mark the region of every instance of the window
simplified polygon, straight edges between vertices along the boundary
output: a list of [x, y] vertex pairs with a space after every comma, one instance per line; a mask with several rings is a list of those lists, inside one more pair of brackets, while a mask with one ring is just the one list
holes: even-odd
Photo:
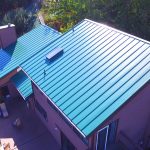
[[43, 107], [35, 100], [35, 106], [36, 108], [40, 113], [46, 121], [48, 121], [47, 114]]
[[4, 102], [4, 100], [3, 95], [1, 89], [0, 91], [0, 104]]
[[9, 96], [9, 91], [7, 86], [5, 86], [0, 89], [2, 93], [2, 94], [5, 98], [8, 94]]
[[99, 131], [98, 130], [97, 137], [97, 149], [95, 150], [106, 150], [107, 143], [108, 131], [109, 126], [107, 126], [104, 128]]
[[61, 145], [62, 145], [61, 149], [64, 150], [76, 150], [76, 148], [74, 146], [62, 132], [61, 133]]
[[113, 144], [114, 146], [117, 132], [118, 120], [117, 120], [115, 121], [114, 121], [110, 124], [99, 131], [97, 133], [97, 139], [96, 150], [107, 150], [111, 148]]

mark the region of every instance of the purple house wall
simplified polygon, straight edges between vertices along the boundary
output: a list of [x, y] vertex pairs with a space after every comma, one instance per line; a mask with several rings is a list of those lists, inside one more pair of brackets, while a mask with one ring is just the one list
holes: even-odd
[[[15, 42], [16, 42], [17, 38], [16, 32], [15, 29], [15, 25], [11, 24], [3, 26], [0, 27], [0, 47], [5, 48], [11, 44]], [[12, 36], [7, 36], [10, 35]]]

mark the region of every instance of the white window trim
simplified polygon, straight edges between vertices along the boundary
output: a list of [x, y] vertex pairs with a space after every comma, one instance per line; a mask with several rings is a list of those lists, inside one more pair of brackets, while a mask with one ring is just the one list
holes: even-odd
[[108, 135], [109, 125], [106, 126], [98, 131], [97, 133], [96, 144], [96, 150], [99, 150], [97, 149], [98, 145], [98, 136], [99, 132], [100, 132], [105, 129], [107, 128], [107, 130], [105, 142], [105, 146], [104, 150], [106, 150], [107, 143]]

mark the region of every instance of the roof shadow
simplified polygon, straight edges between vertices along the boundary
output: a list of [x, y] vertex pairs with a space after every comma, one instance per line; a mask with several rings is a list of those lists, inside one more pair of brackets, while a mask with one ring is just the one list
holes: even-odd
[[0, 49], [0, 71], [1, 71], [6, 67], [4, 66], [8, 66], [7, 65], [11, 60], [13, 54], [16, 44], [15, 42], [14, 44], [13, 44], [8, 47], [4, 49]]

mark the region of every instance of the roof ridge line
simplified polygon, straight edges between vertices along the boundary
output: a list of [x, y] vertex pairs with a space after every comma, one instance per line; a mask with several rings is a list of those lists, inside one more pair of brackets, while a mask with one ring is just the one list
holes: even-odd
[[46, 27], [54, 31], [55, 32], [59, 33], [60, 35], [64, 35], [62, 33], [51, 27], [45, 24], [41, 24], [41, 26]]
[[148, 44], [150, 44], [150, 41], [146, 40], [136, 36], [129, 33], [127, 33], [124, 31], [122, 31], [116, 28], [110, 26], [102, 23], [96, 22], [92, 20], [86, 18], [83, 20], [85, 20], [98, 25], [100, 26], [100, 25], [112, 30], [116, 31], [120, 33], [128, 36], [136, 39]]

